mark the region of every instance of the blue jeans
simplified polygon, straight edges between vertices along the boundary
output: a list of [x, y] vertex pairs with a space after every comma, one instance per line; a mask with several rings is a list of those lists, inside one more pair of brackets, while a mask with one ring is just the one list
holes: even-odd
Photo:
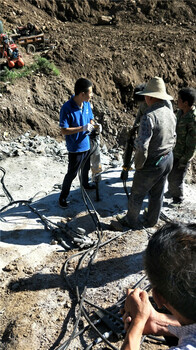
[[90, 157], [89, 155], [90, 151], [84, 151], [86, 152], [69, 153], [68, 156], [69, 163], [68, 164], [68, 170], [66, 175], [65, 175], [60, 196], [62, 198], [66, 199], [69, 194], [72, 182], [77, 175], [78, 172], [81, 166], [82, 171], [82, 175], [81, 173], [82, 179], [82, 184], [85, 188], [88, 184], [88, 175], [90, 168]]
[[171, 152], [164, 156], [161, 160], [158, 165], [153, 164], [149, 165], [145, 165], [141, 170], [136, 170], [133, 181], [131, 192], [128, 203], [127, 219], [130, 224], [137, 225], [138, 221], [139, 214], [141, 209], [144, 198], [148, 195], [148, 210], [146, 218], [149, 226], [154, 226], [157, 222], [159, 218], [163, 201], [164, 188], [167, 177], [170, 172], [172, 168], [173, 162], [173, 153]]

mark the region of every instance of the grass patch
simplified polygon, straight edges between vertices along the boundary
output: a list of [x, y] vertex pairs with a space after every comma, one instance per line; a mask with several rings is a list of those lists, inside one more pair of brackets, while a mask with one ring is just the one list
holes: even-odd
[[38, 56], [36, 57], [35, 58], [35, 62], [28, 66], [25, 66], [21, 68], [17, 69], [11, 69], [5, 68], [5, 70], [1, 72], [0, 79], [0, 81], [7, 82], [9, 81], [12, 82], [17, 79], [24, 77], [30, 76], [40, 72], [47, 75], [51, 75], [52, 74], [58, 76], [60, 73], [53, 63], [50, 62], [45, 58]]

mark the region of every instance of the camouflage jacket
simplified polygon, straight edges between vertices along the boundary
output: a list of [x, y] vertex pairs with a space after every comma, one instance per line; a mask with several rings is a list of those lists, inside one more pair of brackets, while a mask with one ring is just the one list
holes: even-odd
[[195, 151], [196, 137], [196, 108], [194, 108], [184, 115], [183, 114], [182, 110], [177, 111], [177, 124], [176, 128], [177, 138], [175, 147], [173, 153], [174, 151], [174, 158], [179, 159], [179, 166], [182, 167], [186, 167], [186, 166], [188, 162], [193, 156]]

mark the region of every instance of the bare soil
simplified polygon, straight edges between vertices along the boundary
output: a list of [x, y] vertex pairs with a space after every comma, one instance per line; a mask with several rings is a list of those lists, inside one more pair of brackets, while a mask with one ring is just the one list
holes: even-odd
[[[87, 192], [93, 204], [91, 205], [88, 198], [82, 196], [78, 178], [74, 181], [69, 199], [69, 205], [67, 209], [58, 208], [59, 187], [62, 182], [67, 166], [66, 157], [64, 162], [57, 162], [53, 157], [39, 156], [28, 154], [17, 157], [7, 157], [2, 164], [5, 170], [4, 184], [15, 201], [22, 200], [23, 204], [12, 204], [0, 213], [1, 227], [0, 234], [1, 238], [0, 247], [1, 258], [0, 265], [1, 271], [0, 275], [1, 287], [0, 292], [1, 348], [7, 350], [56, 349], [70, 337], [79, 314], [76, 295], [76, 288], [81, 296], [86, 287], [85, 299], [91, 303], [104, 309], [115, 305], [126, 293], [126, 287], [135, 285], [144, 274], [142, 257], [149, 238], [157, 228], [165, 222], [161, 220], [153, 229], [132, 231], [118, 225], [115, 218], [116, 214], [125, 212], [127, 208], [127, 200], [120, 177], [121, 166], [111, 168], [109, 158], [102, 154], [103, 168], [102, 180], [99, 184], [99, 202], [94, 191]], [[75, 230], [79, 227], [86, 231], [85, 236], [96, 243], [101, 233], [101, 245], [91, 264], [92, 255], [90, 253], [85, 257], [85, 247], [79, 250], [75, 244], [71, 250], [62, 248], [60, 238], [69, 245], [71, 243], [64, 231], [58, 232], [58, 237], [53, 230], [58, 223], [64, 226], [61, 221], [68, 224], [71, 229]], [[193, 221], [195, 216], [195, 199], [196, 190], [195, 185], [185, 184], [185, 201], [181, 207], [170, 208], [170, 200], [165, 198], [163, 212], [172, 220]], [[98, 336], [95, 332], [89, 329], [83, 334], [75, 338], [70, 344], [69, 349], [86, 349]], [[143, 343], [142, 349], [165, 349], [169, 347], [149, 340]], [[85, 307], [92, 321], [99, 319], [95, 313], [98, 309], [85, 303]], [[0, 194], [0, 207], [8, 206], [9, 201], [1, 187]], [[122, 341], [114, 335], [108, 338], [115, 348], [120, 348]], [[82, 315], [79, 325], [79, 330], [88, 324]], [[102, 323], [98, 327], [102, 333], [111, 330]], [[107, 349], [111, 348], [101, 343], [92, 347], [96, 349]], [[133, 175], [131, 171], [127, 186], [129, 190]], [[148, 281], [142, 282], [141, 287], [148, 285]], [[28, 205], [24, 203], [31, 198], [32, 202]], [[52, 224], [47, 230], [46, 221]], [[69, 257], [73, 258], [65, 265]], [[120, 325], [119, 332], [123, 331]], [[83, 254], [74, 257], [78, 253]], [[95, 211], [98, 215], [96, 220]]]
[[[1, 138], [5, 130], [11, 135], [32, 129], [40, 134], [59, 137], [58, 123], [60, 106], [72, 95], [75, 80], [82, 76], [91, 79], [94, 85], [94, 112], [97, 119], [103, 126], [103, 135], [109, 147], [124, 145], [127, 127], [132, 125], [136, 111], [133, 101], [132, 91], [136, 85], [156, 75], [163, 77], [167, 85], [168, 92], [176, 99], [179, 88], [189, 85], [195, 87], [195, 61], [196, 57], [195, 48], [195, 15], [196, 5], [194, 1], [161, 0], [111, 1], [78, 0], [65, 2], [52, 0], [12, 1], [2, 0], [1, 18], [5, 32], [10, 33], [18, 26], [32, 22], [42, 31], [51, 42], [59, 44], [55, 49], [41, 54], [54, 62], [61, 72], [59, 77], [45, 76], [39, 74], [16, 81], [14, 86], [7, 84], [1, 88], [8, 92], [2, 93], [0, 106], [1, 118]], [[111, 24], [102, 24], [99, 18], [104, 15], [112, 17]], [[32, 60], [32, 56], [26, 54], [22, 47], [21, 51], [26, 65]]]
[[[120, 151], [124, 147], [127, 129], [133, 124], [136, 108], [133, 102], [132, 92], [136, 85], [156, 75], [163, 77], [167, 85], [167, 90], [174, 98], [174, 109], [178, 90], [184, 86], [196, 87], [195, 80], [196, 41], [195, 30], [195, 19], [196, 5], [194, 0], [148, 0], [115, 1], [103, 0], [70, 0], [62, 2], [61, 0], [1, 0], [1, 18], [5, 31], [10, 34], [16, 27], [30, 22], [36, 25], [57, 46], [52, 50], [36, 53], [51, 60], [61, 70], [58, 77], [39, 74], [18, 80], [13, 84], [0, 82], [0, 139], [12, 141], [15, 137], [28, 131], [33, 135], [48, 135], [62, 141], [58, 125], [60, 106], [72, 95], [75, 80], [84, 75], [93, 81], [94, 91], [93, 103], [95, 118], [104, 126], [100, 144], [106, 145], [110, 153], [115, 149]], [[101, 201], [96, 202], [94, 191], [90, 196], [98, 213], [103, 232], [102, 242], [116, 238], [98, 250], [87, 280], [89, 255], [77, 271], [78, 258], [72, 259], [68, 266], [68, 276], [66, 280], [64, 265], [67, 258], [79, 250], [75, 249], [66, 251], [56, 243], [56, 239], [50, 230], [46, 230], [43, 221], [27, 206], [14, 206], [1, 213], [1, 229], [0, 320], [1, 348], [7, 350], [56, 349], [70, 336], [78, 314], [78, 307], [76, 301], [75, 286], [79, 286], [80, 295], [87, 284], [86, 299], [103, 308], [110, 307], [125, 295], [126, 287], [134, 285], [143, 275], [142, 255], [150, 234], [144, 230], [124, 233], [110, 225], [116, 214], [127, 210], [127, 201], [120, 178], [120, 157], [119, 168], [110, 168], [110, 160], [106, 161], [105, 169], [100, 186]], [[58, 223], [63, 219], [74, 228], [79, 227], [85, 228], [89, 238], [97, 239], [97, 230], [83, 202], [78, 180], [74, 183], [70, 199], [70, 205], [66, 211], [57, 207], [59, 188], [54, 188], [54, 184], [61, 184], [66, 170], [66, 163], [56, 162], [53, 158], [35, 157], [31, 154], [24, 156], [0, 160], [0, 166], [6, 169], [5, 183], [15, 200], [28, 200], [36, 195], [32, 204], [35, 209], [53, 222]], [[172, 219], [191, 221], [195, 218], [194, 200], [195, 196], [195, 185], [190, 185], [195, 179], [195, 160], [189, 170], [186, 187], [186, 200], [182, 207], [172, 209], [165, 203], [164, 212]], [[69, 349], [85, 349], [97, 336], [94, 331], [89, 330], [72, 341]], [[142, 349], [167, 349], [168, 346], [151, 342], [143, 343]], [[33, 61], [33, 56], [27, 54], [24, 48], [19, 47], [27, 66]], [[119, 349], [122, 341], [113, 336], [110, 340], [115, 347]], [[1, 188], [1, 208], [7, 204], [7, 199]], [[93, 349], [109, 349], [109, 345], [93, 345]], [[88, 323], [82, 318], [79, 325], [79, 330]], [[90, 314], [96, 309], [84, 304]], [[132, 172], [127, 186], [131, 186]], [[70, 291], [69, 283], [74, 289]], [[164, 222], [160, 221], [156, 228]]]

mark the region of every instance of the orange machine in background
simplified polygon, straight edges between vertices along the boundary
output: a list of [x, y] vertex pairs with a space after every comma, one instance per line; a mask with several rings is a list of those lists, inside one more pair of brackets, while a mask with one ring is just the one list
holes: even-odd
[[8, 67], [11, 68], [15, 67], [20, 68], [24, 66], [24, 62], [15, 43], [11, 43], [6, 34], [1, 34], [0, 37], [0, 53], [2, 58], [7, 58]]

